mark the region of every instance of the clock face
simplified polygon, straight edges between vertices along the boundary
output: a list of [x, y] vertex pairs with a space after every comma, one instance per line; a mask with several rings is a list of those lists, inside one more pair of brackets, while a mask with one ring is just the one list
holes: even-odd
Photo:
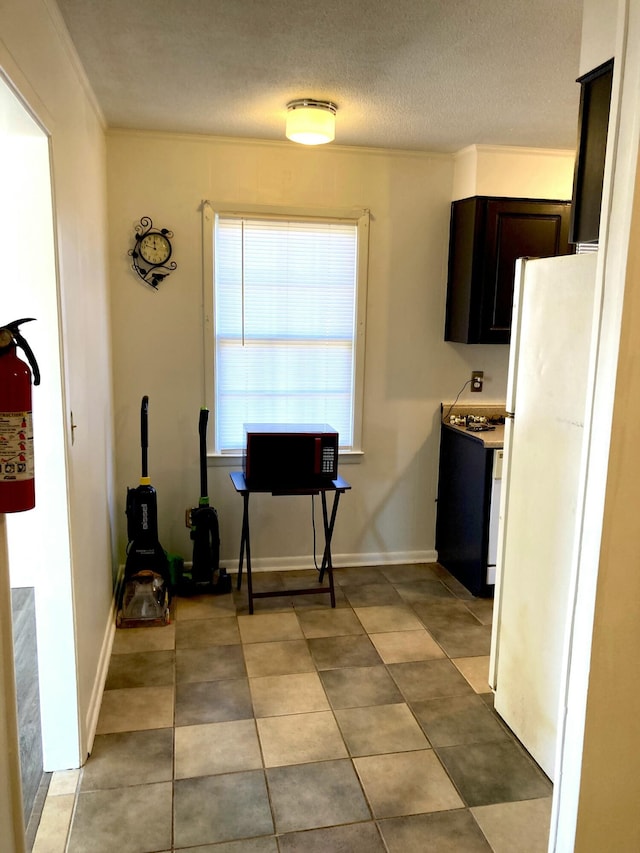
[[170, 242], [163, 234], [151, 232], [147, 234], [140, 240], [138, 248], [141, 257], [149, 264], [158, 265], [166, 263], [170, 256], [172, 251]]

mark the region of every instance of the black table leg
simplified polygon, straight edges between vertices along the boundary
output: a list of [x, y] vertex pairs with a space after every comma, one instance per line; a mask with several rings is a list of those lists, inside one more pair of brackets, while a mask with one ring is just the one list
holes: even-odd
[[245, 554], [246, 554], [249, 612], [253, 614], [253, 595], [251, 565], [250, 540], [249, 525], [249, 492], [243, 493], [243, 513], [240, 554], [238, 572], [237, 589], [240, 590], [241, 586], [242, 576]]
[[253, 592], [251, 562], [250, 540], [249, 523], [249, 492], [245, 492], [244, 497], [243, 522], [242, 533], [246, 555], [247, 583], [248, 597], [249, 613], [253, 615]]
[[330, 520], [328, 518], [326, 500], [326, 494], [323, 490], [321, 494], [323, 514], [323, 519], [325, 539], [325, 544], [319, 580], [322, 584], [324, 573], [326, 568], [329, 578], [330, 595], [331, 601], [331, 606], [335, 608], [335, 594], [331, 553], [331, 541], [337, 513], [340, 491], [335, 491]]

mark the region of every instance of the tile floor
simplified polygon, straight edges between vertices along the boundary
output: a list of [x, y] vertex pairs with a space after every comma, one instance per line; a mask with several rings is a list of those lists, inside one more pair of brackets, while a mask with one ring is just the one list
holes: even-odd
[[[487, 680], [492, 601], [474, 599], [439, 565], [336, 569], [337, 607], [332, 610], [326, 595], [257, 599], [253, 617], [248, 615], [245, 592], [174, 600], [172, 625], [117, 630], [92, 756], [82, 770], [54, 773], [33, 850], [37, 853], [141, 853], [189, 850], [193, 853], [443, 853], [545, 853], [551, 802], [551, 784], [495, 714]], [[288, 589], [308, 585], [311, 572], [254, 573], [255, 589]]]

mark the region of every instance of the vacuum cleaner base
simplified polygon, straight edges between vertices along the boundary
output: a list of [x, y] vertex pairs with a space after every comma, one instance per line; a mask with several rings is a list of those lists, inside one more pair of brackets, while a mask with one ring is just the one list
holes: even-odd
[[168, 587], [162, 576], [150, 570], [143, 570], [125, 580], [121, 604], [116, 619], [117, 627], [130, 627], [148, 623], [169, 624], [170, 620], [169, 597]]

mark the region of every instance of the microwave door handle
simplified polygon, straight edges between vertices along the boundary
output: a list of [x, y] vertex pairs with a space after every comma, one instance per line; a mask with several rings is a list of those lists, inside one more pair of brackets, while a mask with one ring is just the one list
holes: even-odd
[[322, 441], [320, 437], [315, 437], [314, 442], [314, 474], [319, 475], [321, 472], [322, 445]]

